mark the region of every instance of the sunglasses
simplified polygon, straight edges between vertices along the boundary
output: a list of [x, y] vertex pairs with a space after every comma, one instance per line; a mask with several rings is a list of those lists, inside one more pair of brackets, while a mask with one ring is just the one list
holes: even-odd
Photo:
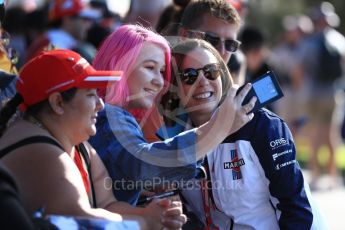
[[199, 71], [203, 71], [203, 75], [209, 80], [213, 80], [212, 81], [216, 79], [220, 76], [220, 66], [221, 65], [213, 63], [215, 64], [208, 64], [201, 68], [196, 69], [194, 68], [187, 68], [180, 72], [179, 75], [183, 83], [189, 85], [193, 85], [197, 79], [199, 75]]
[[219, 44], [220, 42], [224, 43], [224, 45], [225, 49], [229, 52], [236, 52], [238, 49], [241, 43], [240, 41], [232, 39], [227, 39], [223, 40], [218, 36], [214, 34], [208, 32], [204, 32], [195, 30], [188, 30], [189, 36], [190, 37], [194, 37], [202, 39], [210, 43], [210, 44], [216, 48]]

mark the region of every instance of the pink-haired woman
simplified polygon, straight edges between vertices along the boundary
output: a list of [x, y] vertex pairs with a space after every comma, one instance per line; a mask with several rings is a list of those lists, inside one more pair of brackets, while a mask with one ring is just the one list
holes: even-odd
[[[149, 111], [169, 85], [171, 76], [170, 49], [168, 43], [163, 37], [152, 31], [137, 25], [123, 25], [105, 40], [94, 60], [95, 69], [109, 70], [120, 69], [124, 71], [124, 75], [119, 83], [109, 86], [104, 93], [105, 99], [105, 109], [99, 113], [98, 119], [96, 124], [98, 133], [89, 140], [100, 156], [108, 170], [111, 179], [105, 184], [114, 192], [116, 199], [136, 204], [141, 190], [148, 188], [153, 188], [164, 184], [173, 182], [178, 183], [195, 177], [196, 171], [196, 161], [204, 156], [221, 142], [227, 136], [237, 130], [252, 119], [252, 114], [247, 115], [244, 111], [249, 111], [254, 105], [254, 99], [246, 105], [241, 106], [244, 97], [250, 88], [250, 84], [246, 86], [242, 93], [236, 96], [236, 89], [231, 87], [223, 103], [206, 124], [183, 133], [163, 142], [148, 143], [144, 137], [141, 128], [134, 117], [130, 112], [135, 111], [137, 118], [139, 110], [142, 122], [145, 118], [145, 111]], [[226, 129], [222, 127], [231, 127]]]

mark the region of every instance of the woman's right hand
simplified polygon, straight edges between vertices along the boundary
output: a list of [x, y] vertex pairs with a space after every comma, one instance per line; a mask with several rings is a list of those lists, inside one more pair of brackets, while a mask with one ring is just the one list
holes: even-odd
[[237, 131], [246, 124], [254, 117], [254, 113], [247, 113], [250, 111], [254, 108], [257, 98], [255, 97], [251, 98], [251, 100], [246, 104], [242, 106], [243, 100], [250, 90], [252, 86], [250, 83], [247, 83], [240, 92], [236, 95], [237, 89], [238, 91], [238, 87], [237, 85], [233, 85], [228, 91], [227, 95], [221, 107], [226, 106], [230, 106], [233, 110], [235, 114], [233, 115], [235, 115], [231, 128], [228, 133], [229, 135]]

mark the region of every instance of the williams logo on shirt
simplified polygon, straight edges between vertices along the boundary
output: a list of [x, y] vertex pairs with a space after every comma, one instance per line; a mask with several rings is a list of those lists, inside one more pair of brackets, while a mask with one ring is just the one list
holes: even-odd
[[230, 162], [225, 162], [223, 163], [224, 169], [231, 169], [232, 171], [233, 180], [243, 179], [242, 178], [242, 176], [240, 167], [244, 165], [245, 163], [243, 159], [238, 159], [238, 155], [237, 150], [230, 150], [231, 160]]

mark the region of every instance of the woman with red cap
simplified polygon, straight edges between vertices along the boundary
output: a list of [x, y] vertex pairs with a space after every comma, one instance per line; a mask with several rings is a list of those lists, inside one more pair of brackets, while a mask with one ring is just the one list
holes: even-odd
[[[24, 206], [27, 212], [31, 213], [43, 208], [47, 214], [94, 217], [117, 221], [124, 219], [134, 219], [140, 222], [140, 227], [148, 229], [160, 229], [164, 226], [173, 229], [178, 229], [186, 221], [179, 202], [172, 203], [167, 200], [155, 200], [144, 208], [133, 207], [123, 202], [117, 202], [111, 191], [104, 186], [104, 181], [108, 175], [104, 166], [96, 153], [85, 141], [91, 136], [96, 134], [96, 120], [98, 111], [102, 110], [104, 106], [103, 102], [98, 96], [96, 90], [119, 80], [121, 72], [111, 71], [97, 71], [84, 59], [74, 52], [67, 50], [52, 50], [54, 51], [43, 52], [24, 66], [21, 71], [16, 87], [18, 92], [14, 98], [5, 106], [0, 115], [0, 159], [13, 175], [18, 184], [23, 196]], [[19, 105], [25, 114], [9, 126], [7, 124]]]

